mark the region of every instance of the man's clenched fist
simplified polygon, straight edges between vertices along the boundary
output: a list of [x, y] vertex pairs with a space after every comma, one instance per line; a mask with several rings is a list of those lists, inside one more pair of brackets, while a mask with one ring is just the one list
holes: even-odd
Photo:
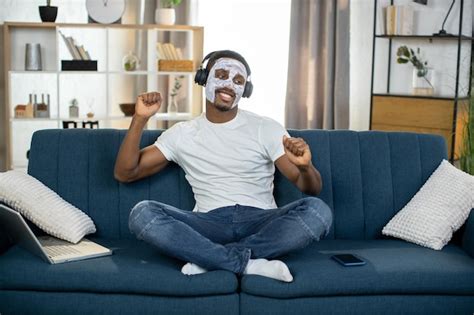
[[290, 138], [285, 135], [283, 138], [283, 144], [285, 152], [289, 160], [294, 164], [299, 167], [308, 167], [311, 163], [311, 152], [309, 147], [307, 143], [301, 138]]
[[161, 94], [158, 92], [151, 92], [149, 93], [140, 94], [137, 98], [135, 109], [135, 115], [136, 115], [142, 118], [148, 119], [158, 112], [161, 106], [162, 100]]

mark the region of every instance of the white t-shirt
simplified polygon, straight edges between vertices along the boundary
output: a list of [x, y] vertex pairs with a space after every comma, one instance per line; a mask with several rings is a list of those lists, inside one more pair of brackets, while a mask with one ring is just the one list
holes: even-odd
[[157, 139], [155, 143], [167, 160], [175, 162], [182, 167], [191, 186], [196, 200], [196, 205], [193, 211], [206, 212], [220, 207], [238, 204], [251, 206], [265, 209], [276, 208], [276, 204], [273, 196], [274, 162], [284, 154], [283, 142], [283, 135], [289, 135], [285, 128], [273, 119], [260, 116], [244, 110], [239, 109], [236, 117], [227, 123], [213, 123], [208, 120], [205, 113], [192, 120], [178, 123], [163, 132]]

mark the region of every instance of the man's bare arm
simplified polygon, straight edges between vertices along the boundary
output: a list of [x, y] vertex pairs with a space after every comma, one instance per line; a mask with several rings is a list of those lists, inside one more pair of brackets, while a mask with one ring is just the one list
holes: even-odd
[[151, 145], [140, 150], [139, 145], [143, 130], [149, 118], [155, 114], [159, 109], [161, 105], [161, 95], [155, 92], [140, 95], [137, 99], [135, 110], [135, 114], [133, 118], [129, 129], [121, 145], [115, 164], [114, 175], [117, 180], [123, 182], [131, 182], [156, 173], [165, 167], [169, 162], [155, 145]]
[[311, 152], [309, 147], [303, 139], [299, 138], [290, 138], [284, 137], [283, 143], [285, 150], [285, 154], [276, 160], [275, 164], [281, 173], [297, 186], [299, 190], [309, 195], [318, 195], [322, 189], [322, 181], [320, 173], [313, 165], [311, 161]]

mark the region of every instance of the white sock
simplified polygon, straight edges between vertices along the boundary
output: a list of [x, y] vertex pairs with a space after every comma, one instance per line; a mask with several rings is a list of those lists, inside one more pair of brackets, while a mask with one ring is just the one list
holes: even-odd
[[275, 279], [286, 282], [292, 282], [293, 278], [286, 264], [279, 260], [256, 259], [250, 259], [243, 273], [246, 274], [252, 274], [259, 275]]
[[188, 275], [194, 275], [203, 273], [207, 272], [207, 270], [197, 265], [190, 262], [189, 262], [183, 266], [181, 270], [182, 273]]

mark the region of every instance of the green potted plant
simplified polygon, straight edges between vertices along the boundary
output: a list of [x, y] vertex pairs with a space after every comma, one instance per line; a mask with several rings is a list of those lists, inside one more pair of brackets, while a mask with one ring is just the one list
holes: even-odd
[[412, 80], [413, 92], [416, 95], [433, 95], [434, 87], [432, 83], [433, 73], [433, 69], [428, 67], [428, 62], [423, 60], [421, 56], [421, 51], [418, 47], [416, 53], [413, 49], [404, 45], [397, 48], [397, 63], [401, 64], [405, 64], [410, 63], [413, 65], [413, 76]]
[[58, 9], [59, 8], [55, 6], [51, 6], [51, 0], [47, 0], [47, 5], [45, 6], [39, 6], [39, 11], [41, 19], [44, 22], [55, 22], [57, 15]]
[[459, 163], [460, 161], [460, 168], [467, 173], [474, 175], [474, 97], [472, 94], [468, 103], [466, 119], [464, 126], [463, 134], [463, 138], [461, 149]]
[[175, 7], [179, 5], [180, 4], [182, 0], [161, 0], [160, 2], [161, 8], [157, 8], [155, 12], [155, 21], [157, 24], [166, 25], [171, 25], [175, 24], [176, 18]]

